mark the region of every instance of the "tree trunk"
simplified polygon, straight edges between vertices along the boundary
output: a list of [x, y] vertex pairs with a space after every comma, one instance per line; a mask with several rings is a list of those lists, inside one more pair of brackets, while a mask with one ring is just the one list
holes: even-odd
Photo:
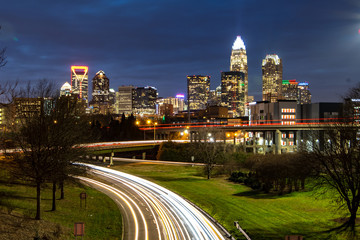
[[56, 181], [53, 181], [52, 196], [52, 207], [51, 211], [55, 211], [56, 209]]
[[299, 191], [299, 186], [297, 177], [296, 179], [295, 177], [294, 182], [295, 191]]
[[302, 178], [301, 181], [301, 189], [304, 190], [305, 188], [305, 178]]
[[287, 181], [288, 181], [288, 192], [291, 193], [292, 191], [293, 184], [292, 183], [292, 179], [289, 178]]
[[61, 193], [60, 199], [64, 199], [64, 182], [62, 179], [59, 184], [60, 185], [60, 189]]
[[355, 226], [356, 220], [357, 210], [353, 210], [349, 212], [351, 213], [349, 220], [348, 220], [347, 224], [351, 231], [355, 231]]
[[36, 183], [37, 198], [36, 201], [37, 199], [36, 211], [36, 215], [35, 219], [38, 220], [42, 219], [41, 218], [40, 210], [41, 196], [41, 187], [40, 189], [41, 185], [40, 187], [41, 184], [40, 183]]

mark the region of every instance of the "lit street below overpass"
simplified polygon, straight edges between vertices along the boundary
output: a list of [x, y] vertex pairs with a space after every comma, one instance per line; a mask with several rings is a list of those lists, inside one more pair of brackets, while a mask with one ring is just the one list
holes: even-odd
[[111, 169], [88, 164], [83, 164], [91, 169], [91, 172], [97, 177], [103, 179], [106, 183], [83, 177], [78, 177], [83, 181], [93, 187], [102, 191], [108, 195], [119, 205], [122, 212], [124, 228], [123, 239], [140, 240], [144, 239], [149, 240], [173, 239], [186, 240], [188, 239], [197, 240], [227, 239], [225, 230], [219, 224], [215, 224], [213, 219], [211, 219], [203, 211], [176, 194], [156, 184], [138, 177]]

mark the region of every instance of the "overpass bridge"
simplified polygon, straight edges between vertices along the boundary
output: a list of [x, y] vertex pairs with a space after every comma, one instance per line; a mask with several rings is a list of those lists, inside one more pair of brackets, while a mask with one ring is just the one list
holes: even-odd
[[298, 122], [294, 121], [289, 124], [284, 124], [280, 121], [263, 121], [259, 123], [244, 122], [236, 124], [228, 124], [225, 122], [218, 122], [214, 123], [210, 122], [196, 123], [184, 123], [162, 124], [147, 126], [141, 126], [141, 131], [154, 133], [154, 140], [159, 140], [178, 139], [187, 140], [191, 142], [204, 141], [225, 141], [223, 142], [239, 145], [247, 152], [260, 153], [276, 153], [295, 152], [301, 142], [303, 142], [304, 136], [312, 132], [320, 132], [328, 129], [337, 127], [339, 124], [338, 119], [318, 119], [311, 119], [305, 122]]
[[[153, 149], [158, 146], [163, 142], [167, 142], [169, 140], [149, 140], [145, 141], [127, 141], [107, 142], [91, 143], [87, 144], [83, 144], [82, 147], [88, 148], [90, 155], [86, 157], [106, 162], [106, 160], [110, 160], [110, 165], [113, 165], [113, 158], [115, 153], [120, 152], [138, 151], [145, 151], [151, 149]], [[145, 156], [144, 152], [142, 153], [142, 157], [144, 160], [146, 156]], [[185, 142], [182, 140], [175, 140], [175, 142]]]

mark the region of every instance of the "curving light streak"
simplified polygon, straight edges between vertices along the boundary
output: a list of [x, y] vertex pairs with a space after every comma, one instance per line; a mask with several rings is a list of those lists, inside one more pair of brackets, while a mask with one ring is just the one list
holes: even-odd
[[[132, 206], [133, 205], [134, 205], [140, 214], [145, 227], [145, 239], [148, 239], [148, 231], [147, 224], [145, 220], [145, 218], [139, 207], [134, 201], [121, 191], [110, 186], [92, 179], [87, 178], [83, 177], [76, 177], [84, 181], [86, 181], [105, 189], [111, 192], [123, 200], [130, 210], [132, 214], [134, 220], [135, 228], [135, 236], [134, 240], [138, 240], [139, 232], [138, 220], [135, 212]], [[129, 202], [130, 200], [131, 204]]]
[[[159, 223], [161, 223], [165, 239], [173, 240], [178, 239], [196, 239], [200, 240], [225, 239], [212, 222], [207, 219], [201, 212], [184, 199], [178, 195], [156, 184], [141, 178], [128, 174], [111, 169], [88, 164], [77, 163], [83, 165], [84, 165], [92, 169], [94, 173], [107, 178], [110, 178], [120, 183], [125, 185], [133, 191], [137, 193], [140, 198], [145, 201], [148, 208], [154, 213], [156, 212], [155, 217], [159, 219]], [[157, 231], [160, 231], [159, 226]], [[160, 232], [157, 234], [160, 236]]]
[[[152, 192], [138, 184], [134, 183], [128, 183], [128, 181], [123, 179], [123, 178], [99, 171], [95, 170], [94, 173], [101, 175], [114, 180], [126, 186], [132, 190], [145, 201], [146, 204], [151, 211], [153, 215], [159, 217], [164, 229], [163, 234], [165, 234], [167, 239], [191, 239], [187, 232], [184, 232], [185, 227], [182, 222], [177, 219], [172, 212], [168, 212], [168, 206], [163, 202], [155, 196], [154, 197]], [[159, 226], [158, 228], [158, 234], [160, 240], [161, 238], [161, 234]], [[152, 211], [152, 207], [157, 213], [157, 215]], [[155, 221], [157, 222], [157, 218], [155, 217]]]

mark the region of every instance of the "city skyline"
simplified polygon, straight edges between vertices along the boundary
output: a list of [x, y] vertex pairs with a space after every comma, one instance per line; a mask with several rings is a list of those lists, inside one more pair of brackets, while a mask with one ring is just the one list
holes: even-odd
[[[59, 4], [47, 3], [46, 4], [21, 2], [3, 4], [0, 13], [0, 48], [7, 47], [6, 53], [8, 64], [0, 70], [0, 82], [11, 81], [31, 81], [45, 78], [55, 82], [59, 88], [66, 82], [70, 82], [68, 71], [70, 65], [89, 65], [89, 78], [93, 77], [98, 70], [105, 70], [110, 80], [110, 87], [116, 89], [121, 85], [152, 86], [157, 87], [160, 97], [174, 96], [178, 93], [186, 93], [186, 75], [210, 75], [212, 80], [211, 89], [215, 89], [220, 83], [221, 71], [228, 71], [231, 48], [236, 36], [241, 35], [247, 50], [249, 95], [254, 95], [256, 101], [261, 100], [261, 60], [268, 54], [277, 54], [283, 59], [283, 79], [295, 79], [300, 82], [308, 82], [313, 96], [313, 102], [326, 101], [341, 101], [340, 96], [357, 83], [360, 71], [357, 65], [360, 59], [358, 52], [360, 47], [359, 18], [356, 13], [360, 6], [354, 0], [343, 3], [331, 2], [325, 5], [308, 1], [293, 3], [276, 0], [276, 4], [260, 1], [256, 3], [241, 1], [214, 1], [205, 3], [149, 1], [89, 2], [85, 5], [80, 3], [69, 3], [65, 1]], [[106, 16], [103, 21], [100, 16]]]

